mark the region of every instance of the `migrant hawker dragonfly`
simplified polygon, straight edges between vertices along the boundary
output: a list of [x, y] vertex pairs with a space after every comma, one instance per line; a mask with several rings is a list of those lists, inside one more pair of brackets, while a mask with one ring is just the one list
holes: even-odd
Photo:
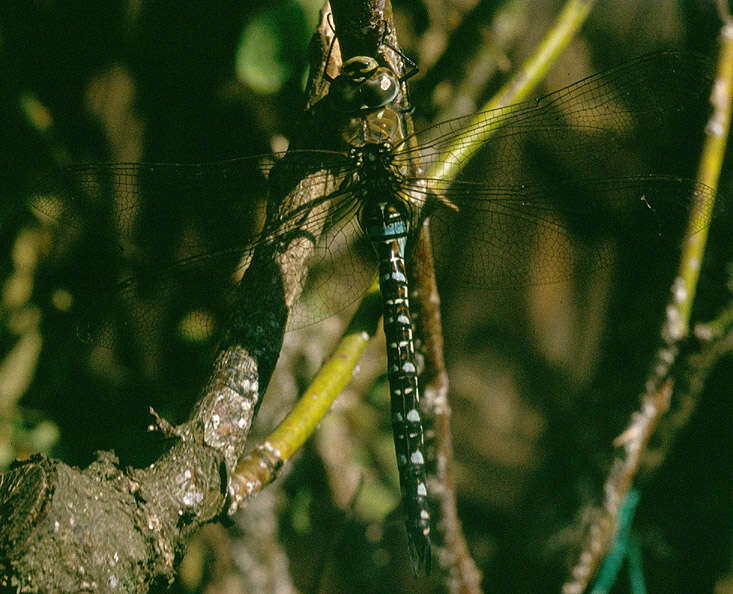
[[[241, 267], [259, 246], [278, 243], [294, 233], [313, 238], [312, 275], [305, 288], [306, 306], [291, 312], [291, 328], [322, 319], [358, 300], [378, 268], [383, 301], [393, 430], [413, 568], [430, 567], [430, 527], [418, 385], [407, 280], [416, 236], [425, 218], [430, 216], [439, 278], [449, 276], [468, 286], [498, 288], [560, 281], [573, 275], [572, 257], [564, 247], [579, 237], [610, 237], [633, 228], [652, 243], [659, 237], [679, 239], [682, 222], [694, 201], [696, 230], [708, 225], [713, 194], [667, 160], [687, 144], [673, 133], [677, 121], [703, 115], [708, 90], [698, 60], [674, 53], [661, 53], [640, 58], [524, 104], [438, 123], [415, 134], [407, 133], [400, 76], [366, 56], [346, 60], [325, 101], [343, 129], [339, 148], [292, 151], [280, 159], [258, 156], [208, 164], [93, 164], [68, 167], [32, 199], [33, 209], [78, 230], [87, 211], [114, 204], [112, 231], [125, 258], [150, 262], [150, 254], [137, 252], [140, 208], [153, 207], [161, 194], [180, 196], [178, 210], [162, 209], [147, 218], [154, 235], [155, 222], [171, 216], [185, 220], [191, 209], [206, 211], [204, 233], [218, 236], [215, 251], [196, 234], [180, 237], [176, 245], [153, 249], [153, 274], [131, 273], [113, 293], [132, 299], [150, 285], [177, 292], [182, 271]], [[318, 196], [300, 205], [271, 212], [264, 224], [257, 179], [306, 166], [313, 173], [297, 186], [302, 195]], [[561, 171], [551, 163], [544, 167], [545, 176], [525, 168], [524, 150], [548, 145], [556, 156], [572, 158], [574, 171]], [[631, 157], [635, 144], [657, 142], [664, 151], [657, 163], [643, 164]], [[615, 254], [608, 241], [597, 241], [590, 249], [593, 267], [611, 264]], [[94, 311], [107, 284], [92, 278], [86, 315]], [[538, 237], [543, 238], [543, 251], [534, 254], [528, 268], [525, 256]], [[456, 149], [468, 144], [480, 145], [469, 159]], [[218, 232], [235, 225], [236, 235]], [[464, 246], [458, 259], [451, 246]], [[455, 166], [456, 175], [443, 175]]]

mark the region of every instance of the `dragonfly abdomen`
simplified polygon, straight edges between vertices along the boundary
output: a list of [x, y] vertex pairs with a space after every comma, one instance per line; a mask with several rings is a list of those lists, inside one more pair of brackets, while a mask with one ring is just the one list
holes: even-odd
[[426, 573], [430, 573], [430, 515], [428, 506], [422, 424], [419, 409], [419, 390], [408, 291], [408, 286], [404, 255], [408, 229], [407, 220], [394, 204], [380, 203], [375, 206], [367, 218], [366, 230], [379, 259], [379, 279], [384, 311], [384, 330], [386, 336], [392, 424], [403, 504], [405, 511], [410, 557], [414, 573], [419, 575], [420, 569], [424, 565]]

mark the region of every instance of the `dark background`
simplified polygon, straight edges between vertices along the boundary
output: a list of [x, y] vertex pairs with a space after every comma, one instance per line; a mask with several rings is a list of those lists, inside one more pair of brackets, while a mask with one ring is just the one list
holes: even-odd
[[[145, 307], [160, 314], [150, 326], [137, 325], [102, 347], [75, 339], [74, 321], [58, 303], [67, 292], [73, 296], [89, 275], [115, 274], [114, 241], [104, 246], [105, 233], [93, 232], [68, 249], [58, 246], [25, 206], [36, 181], [48, 171], [71, 163], [114, 161], [203, 162], [277, 150], [296, 133], [303, 104], [307, 44], [316, 20], [318, 4], [229, 2], [32, 2], [4, 2], [0, 8], [0, 234], [2, 279], [14, 278], [18, 253], [30, 253], [28, 298], [2, 306], [5, 395], [0, 407], [1, 464], [42, 448], [72, 464], [86, 466], [97, 449], [114, 449], [125, 465], [148, 465], [165, 446], [157, 434], [146, 432], [149, 405], [174, 423], [185, 419], [206, 377], [214, 339], [184, 339], [176, 329], [190, 308], [206, 308], [221, 325], [224, 313], [213, 289], [203, 286], [184, 300], [176, 295], [152, 295]], [[656, 345], [676, 253], [672, 249], [661, 261], [627, 260], [570, 282], [531, 287], [521, 292], [466, 293], [447, 286], [442, 294], [451, 395], [460, 512], [471, 550], [484, 575], [486, 591], [533, 592], [558, 590], [583, 507], [597, 499], [612, 455], [611, 443], [633, 410]], [[378, 336], [350, 389], [282, 479], [265, 493], [277, 519], [273, 539], [288, 555], [293, 583], [300, 591], [438, 591], [438, 579], [414, 581], [409, 573], [399, 512], [388, 514], [398, 503], [385, 388], [383, 343]], [[712, 374], [700, 406], [661, 472], [644, 488], [637, 522], [649, 592], [709, 591], [730, 582], [731, 538], [731, 368], [729, 359]], [[559, 10], [560, 2], [395, 2], [395, 20], [401, 46], [422, 68], [411, 87], [418, 125], [444, 116], [445, 103], [457, 110], [456, 88], [478, 77], [481, 65], [494, 70], [478, 99], [489, 97], [535, 46]], [[621, 1], [601, 5], [547, 77], [546, 92], [653, 50], [675, 48], [715, 57], [719, 24], [711, 2]], [[257, 563], [244, 535], [258, 531], [249, 509], [230, 527], [212, 526], [195, 538], [174, 591], [238, 591]], [[338, 337], [343, 320], [334, 318], [291, 335], [257, 423], [263, 435], [282, 417]], [[729, 297], [724, 269], [731, 255], [724, 212], [716, 221], [695, 312], [697, 320], [709, 319]], [[691, 124], [672, 151], [681, 155], [680, 175], [694, 175], [699, 133]], [[165, 227], [165, 215], [151, 214], [152, 236], [173, 240], [185, 230]], [[21, 358], [13, 355], [24, 336], [29, 346]], [[627, 575], [623, 573], [615, 591], [627, 591]], [[152, 214], [178, 206], [157, 204]]]

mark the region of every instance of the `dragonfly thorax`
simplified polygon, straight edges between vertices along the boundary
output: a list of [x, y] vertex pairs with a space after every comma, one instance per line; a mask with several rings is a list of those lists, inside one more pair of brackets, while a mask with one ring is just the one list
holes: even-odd
[[373, 201], [396, 200], [402, 202], [400, 189], [404, 178], [401, 173], [394, 165], [394, 153], [391, 143], [384, 142], [377, 144], [370, 143], [360, 147], [352, 147], [349, 154], [355, 166], [355, 174], [359, 197], [363, 201]]
[[389, 170], [393, 162], [394, 150], [390, 142], [385, 141], [380, 143], [369, 143], [362, 146], [356, 146], [351, 148], [349, 152], [349, 156], [355, 166], [361, 170], [365, 175], [380, 175]]
[[349, 147], [362, 147], [370, 144], [377, 145], [388, 143], [393, 147], [397, 146], [404, 136], [403, 120], [399, 113], [389, 107], [385, 107], [377, 111], [366, 113], [360, 113], [349, 118], [342, 132], [342, 138]]
[[390, 143], [386, 142], [378, 144], [369, 144], [362, 147], [352, 148], [350, 155], [358, 167], [357, 196], [361, 203], [360, 222], [365, 233], [370, 240], [408, 235], [411, 216], [411, 206], [404, 200], [400, 191], [402, 176], [393, 166], [394, 153]]

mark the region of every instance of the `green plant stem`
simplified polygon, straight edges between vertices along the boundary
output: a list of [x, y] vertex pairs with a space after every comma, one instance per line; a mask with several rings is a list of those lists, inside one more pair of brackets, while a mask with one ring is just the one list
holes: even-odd
[[277, 472], [286, 461], [290, 459], [309, 437], [326, 414], [337, 397], [350, 381], [354, 370], [369, 341], [376, 332], [381, 306], [378, 283], [375, 281], [370, 288], [345, 333], [331, 357], [323, 366], [290, 413], [260, 446], [241, 460], [237, 466], [231, 485], [237, 484], [237, 496], [245, 500], [275, 478]]
[[488, 101], [480, 109], [476, 119], [468, 127], [472, 127], [470, 143], [463, 135], [458, 135], [446, 151], [452, 157], [448, 159], [439, 159], [428, 174], [428, 178], [446, 181], [455, 179], [461, 167], [501, 126], [478, 127], [482, 131], [478, 135], [474, 125], [484, 120], [486, 111], [504, 109], [506, 116], [513, 111], [513, 105], [527, 97], [544, 77], [550, 68], [578, 32], [588, 16], [596, 0], [569, 0], [565, 5], [547, 34], [534, 51], [510, 80]]
[[[717, 71], [711, 98], [713, 112], [706, 127], [706, 134], [696, 181], [716, 191], [725, 155], [731, 117], [731, 104], [733, 97], [733, 24], [728, 24], [723, 27], [721, 37], [722, 43], [717, 66]], [[680, 300], [677, 304], [679, 311], [679, 322], [672, 335], [683, 339], [688, 334], [692, 307], [708, 235], [708, 225], [698, 225], [701, 219], [710, 220], [715, 200], [700, 200], [693, 204], [689, 222], [690, 228], [683, 246], [679, 272], [679, 277], [682, 281], [684, 299]]]
[[[603, 489], [605, 499], [602, 508], [595, 510], [592, 523], [587, 527], [585, 539], [576, 564], [562, 590], [563, 594], [577, 594], [584, 591], [610, 547], [619, 521], [619, 510], [638, 474], [651, 437], [658, 428], [660, 421], [668, 411], [673, 389], [680, 390], [670, 373], [677, 358], [679, 342], [687, 336], [700, 268], [707, 239], [707, 225], [712, 215], [712, 202], [707, 194], [694, 202], [689, 215], [687, 239], [684, 243], [677, 277], [673, 283], [671, 299], [667, 306], [667, 316], [662, 329], [663, 346], [656, 355], [639, 408], [632, 415], [628, 426], [613, 444], [622, 449], [615, 459]], [[702, 149], [697, 181], [708, 189], [716, 190], [724, 157], [733, 97], [733, 26], [728, 19], [721, 31], [721, 46], [711, 98], [713, 112], [706, 126], [706, 138]], [[697, 398], [702, 387], [698, 386]]]

